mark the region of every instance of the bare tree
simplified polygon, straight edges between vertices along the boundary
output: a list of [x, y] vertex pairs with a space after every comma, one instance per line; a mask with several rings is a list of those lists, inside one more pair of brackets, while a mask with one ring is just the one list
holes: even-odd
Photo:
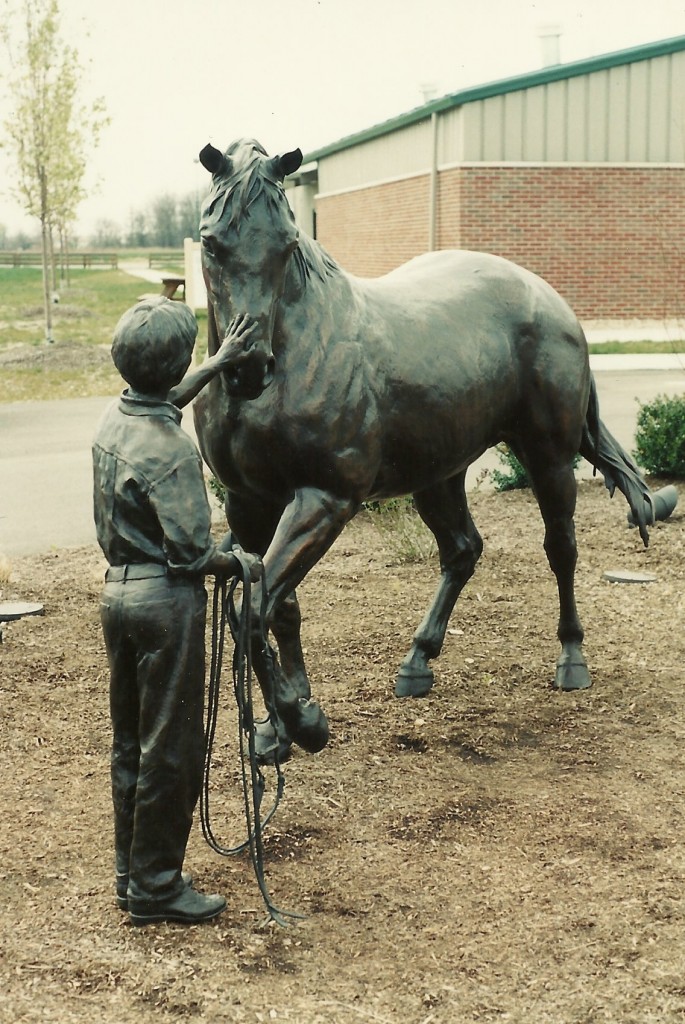
[[189, 237], [199, 242], [199, 229], [201, 202], [203, 197], [200, 192], [196, 191], [184, 195], [178, 202], [177, 214], [178, 226], [178, 244], [182, 246], [184, 238]]
[[146, 215], [143, 211], [135, 211], [131, 214], [129, 229], [127, 235], [127, 245], [134, 247], [146, 247], [149, 243], [149, 233]]
[[82, 184], [86, 166], [86, 144], [91, 149], [107, 121], [101, 99], [89, 105], [81, 104], [78, 94], [82, 71], [77, 51], [61, 39], [59, 0], [19, 0], [13, 4], [6, 3], [0, 32], [8, 60], [7, 82], [13, 103], [13, 112], [5, 123], [5, 144], [14, 157], [17, 173], [14, 194], [29, 215], [38, 217], [41, 227], [45, 316], [45, 341], [52, 342], [52, 293], [55, 277], [52, 241], [54, 230], [65, 239], [84, 193]]
[[98, 248], [118, 248], [122, 243], [121, 234], [119, 226], [115, 221], [105, 218], [100, 218], [97, 222], [90, 239], [92, 245]]
[[152, 233], [153, 244], [162, 247], [172, 247], [177, 244], [178, 235], [176, 199], [173, 195], [166, 193], [159, 196], [153, 201], [150, 212], [150, 218], [152, 226]]

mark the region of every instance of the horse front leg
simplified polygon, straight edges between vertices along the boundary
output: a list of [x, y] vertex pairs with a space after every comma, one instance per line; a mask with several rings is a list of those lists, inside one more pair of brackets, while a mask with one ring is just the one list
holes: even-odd
[[283, 512], [264, 558], [267, 621], [278, 642], [283, 662], [282, 667], [270, 651], [254, 651], [254, 663], [269, 708], [275, 718], [280, 744], [280, 755], [294, 742], [309, 752], [317, 752], [327, 744], [329, 733], [326, 717], [316, 701], [312, 700], [300, 642], [300, 615], [294, 591], [309, 571], [326, 552], [358, 509], [358, 503], [349, 498], [342, 498], [320, 489], [310, 487], [300, 489]]
[[428, 693], [434, 683], [434, 674], [427, 661], [438, 656], [442, 648], [450, 615], [461, 591], [472, 575], [483, 548], [482, 540], [471, 517], [466, 500], [463, 473], [414, 495], [415, 506], [420, 516], [435, 536], [440, 556], [441, 579], [432, 603], [414, 636], [412, 645], [399, 670], [395, 690], [396, 697], [422, 696]]
[[302, 651], [300, 628], [301, 618], [297, 595], [293, 592], [274, 605], [270, 622], [271, 630], [277, 645], [277, 653], [268, 645], [264, 646], [265, 639], [259, 629], [259, 612], [253, 619], [252, 659], [270, 717], [256, 725], [256, 747], [261, 761], [271, 761], [277, 745], [279, 761], [286, 759], [294, 740], [305, 749], [313, 753], [323, 748], [328, 740], [328, 728], [325, 717], [318, 704], [311, 700], [311, 688]]
[[[259, 586], [255, 586], [253, 593], [253, 606], [251, 647], [252, 661], [268, 714], [266, 720], [256, 722], [256, 748], [261, 761], [271, 761], [278, 744], [279, 760], [286, 758], [290, 748], [290, 741], [278, 740], [277, 736], [285, 736], [286, 730], [274, 706], [274, 680], [279, 677], [278, 691], [289, 692], [293, 700], [308, 700], [311, 695], [301, 644], [299, 606], [294, 592], [287, 596], [273, 608], [271, 627], [278, 649], [277, 654], [262, 634], [260, 611], [262, 596]], [[233, 536], [245, 550], [257, 553], [263, 558], [270, 545], [283, 512], [283, 506], [272, 505], [260, 498], [228, 492], [226, 502], [226, 514]]]
[[274, 607], [271, 623], [271, 631], [276, 641], [282, 671], [299, 697], [306, 699], [311, 698], [311, 688], [304, 659], [301, 642], [301, 613], [296, 593], [294, 590]]

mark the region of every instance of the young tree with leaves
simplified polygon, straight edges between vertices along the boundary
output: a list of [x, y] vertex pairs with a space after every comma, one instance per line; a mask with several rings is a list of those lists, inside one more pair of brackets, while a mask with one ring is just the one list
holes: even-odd
[[101, 99], [88, 105], [81, 102], [78, 96], [82, 70], [77, 51], [62, 39], [59, 0], [19, 0], [15, 3], [6, 2], [0, 32], [8, 60], [5, 78], [13, 108], [4, 125], [5, 137], [3, 143], [14, 159], [17, 171], [14, 194], [29, 215], [38, 217], [41, 227], [45, 316], [45, 340], [52, 343], [52, 283], [54, 279], [53, 231], [65, 238], [74, 219], [78, 204], [84, 197], [83, 181], [86, 168], [86, 150], [97, 144], [99, 134], [107, 122]]

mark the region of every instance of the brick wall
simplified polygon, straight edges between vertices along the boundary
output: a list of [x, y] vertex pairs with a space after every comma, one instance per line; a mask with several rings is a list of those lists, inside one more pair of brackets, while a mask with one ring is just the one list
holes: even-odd
[[[685, 172], [682, 168], [470, 166], [440, 173], [436, 239], [439, 248], [466, 248], [498, 253], [538, 273], [562, 293], [582, 319], [668, 319], [685, 317]], [[317, 234], [322, 243], [347, 270], [361, 276], [378, 276], [428, 248], [429, 184], [427, 175], [317, 200]]]
[[455, 245], [496, 252], [537, 272], [562, 293], [581, 318], [621, 318], [658, 319], [685, 316], [685, 171], [677, 168], [555, 167], [526, 168], [522, 167], [481, 168], [473, 167], [450, 173], [461, 179], [461, 234], [440, 236], [440, 247]]
[[429, 196], [427, 178], [417, 177], [316, 200], [317, 228], [317, 239], [346, 270], [359, 276], [374, 277], [383, 274], [427, 250], [429, 242]]

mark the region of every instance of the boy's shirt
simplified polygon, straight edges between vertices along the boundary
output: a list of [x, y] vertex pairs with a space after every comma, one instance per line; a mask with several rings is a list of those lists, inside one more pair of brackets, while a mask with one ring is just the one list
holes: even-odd
[[210, 534], [211, 516], [199, 453], [192, 440], [180, 427], [181, 411], [168, 402], [144, 398], [127, 390], [108, 408], [97, 430], [92, 449], [94, 476], [94, 516], [98, 541], [110, 565], [157, 563], [168, 566], [170, 572], [186, 575], [201, 575], [217, 549]]

